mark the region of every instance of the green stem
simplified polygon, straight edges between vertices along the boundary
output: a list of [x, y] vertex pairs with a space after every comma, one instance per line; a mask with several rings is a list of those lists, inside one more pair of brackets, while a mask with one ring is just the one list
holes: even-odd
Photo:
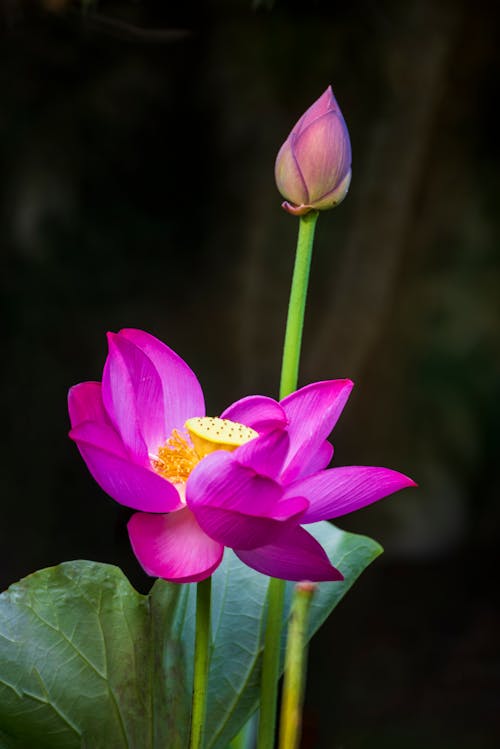
[[319, 214], [314, 210], [300, 218], [296, 253], [288, 311], [283, 354], [279, 396], [280, 400], [297, 389], [299, 364], [308, 284], [316, 222]]
[[281, 715], [279, 749], [299, 749], [300, 745], [302, 716], [302, 709], [307, 659], [307, 629], [310, 606], [316, 587], [314, 583], [304, 582], [296, 585], [292, 606], [285, 659], [285, 669], [281, 710]]
[[[318, 217], [318, 212], [312, 211], [300, 218], [296, 254], [288, 310], [283, 354], [279, 397], [283, 398], [295, 390], [297, 386], [300, 355], [308, 284], [316, 222]], [[268, 610], [262, 669], [259, 731], [258, 732], [258, 749], [273, 749], [275, 732], [280, 660], [280, 645], [284, 603], [285, 581], [271, 578], [268, 590]]]
[[211, 577], [197, 583], [195, 648], [194, 661], [194, 675], [190, 745], [190, 749], [201, 749], [202, 745], [206, 710], [207, 687], [210, 647], [210, 617], [211, 595]]
[[271, 577], [268, 589], [268, 610], [262, 666], [260, 712], [257, 749], [271, 749], [274, 745], [280, 659], [280, 645], [282, 620], [284, 604], [285, 581]]

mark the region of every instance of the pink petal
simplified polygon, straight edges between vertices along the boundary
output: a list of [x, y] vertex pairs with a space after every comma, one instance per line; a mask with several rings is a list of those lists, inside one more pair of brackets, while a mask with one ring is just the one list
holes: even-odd
[[334, 451], [333, 445], [326, 440], [318, 449], [311, 453], [310, 457], [304, 456], [304, 462], [302, 466], [301, 475], [308, 476], [316, 473], [324, 469], [328, 466], [332, 459]]
[[205, 407], [202, 389], [195, 374], [181, 358], [165, 344], [150, 334], [136, 329], [122, 329], [119, 334], [135, 344], [152, 362], [161, 380], [163, 393], [165, 432], [169, 435], [174, 428], [179, 429], [183, 427], [186, 420], [193, 417], [201, 417], [205, 415]]
[[196, 518], [203, 529], [210, 537], [231, 548], [248, 549], [253, 549], [272, 542], [279, 537], [284, 527], [295, 526], [309, 504], [304, 498], [298, 497], [284, 502], [280, 502], [276, 511], [276, 515], [281, 514], [279, 518], [256, 517], [233, 511], [210, 506], [197, 507], [195, 511]]
[[282, 468], [289, 449], [289, 438], [288, 433], [284, 430], [278, 430], [256, 438], [236, 449], [233, 454], [234, 458], [243, 466], [247, 466], [258, 474], [276, 479], [279, 475]]
[[128, 524], [129, 535], [134, 553], [147, 574], [178, 583], [197, 582], [210, 576], [219, 565], [223, 556], [223, 546], [210, 538], [201, 530], [194, 516], [189, 509], [185, 508], [177, 512], [166, 515], [156, 515], [140, 513], [133, 515]]
[[290, 134], [278, 153], [275, 164], [275, 179], [277, 187], [282, 196], [294, 203], [299, 205], [309, 202], [309, 195], [307, 186], [298, 163], [294, 154], [293, 145], [293, 135]]
[[334, 189], [345, 177], [351, 167], [351, 153], [349, 137], [344, 121], [334, 112], [330, 112], [320, 117], [301, 131], [293, 146], [293, 151], [299, 168], [308, 189], [309, 199], [303, 202], [313, 203]]
[[288, 423], [286, 415], [281, 405], [273, 399], [265, 396], [249, 396], [237, 401], [230, 406], [221, 414], [221, 418], [231, 420], [245, 425], [254, 429], [261, 434], [278, 429], [286, 427]]
[[123, 458], [130, 462], [129, 453], [120, 436], [112, 426], [104, 422], [91, 421], [87, 421], [79, 424], [70, 431], [69, 436], [73, 440], [79, 445], [81, 444], [99, 448], [115, 455]]
[[284, 201], [281, 206], [284, 210], [292, 215], [297, 216], [302, 216], [308, 213], [312, 210], [314, 210], [313, 206], [309, 204], [302, 204], [296, 205], [288, 201]]
[[317, 210], [327, 210], [339, 204], [346, 196], [349, 189], [352, 177], [352, 172], [350, 168], [345, 174], [344, 178], [339, 181], [332, 190], [328, 192], [318, 199], [313, 202], [312, 207]]
[[301, 497], [290, 497], [286, 503], [282, 503], [282, 489], [277, 483], [266, 477], [256, 474], [254, 470], [240, 464], [230, 453], [219, 451], [206, 457], [196, 467], [188, 479], [186, 487], [186, 501], [204, 531], [213, 538], [227, 546], [237, 546], [241, 548], [249, 548], [265, 544], [276, 537], [281, 531], [283, 523], [296, 523], [307, 507], [306, 501]]
[[342, 411], [352, 389], [353, 385], [352, 381], [346, 379], [325, 381], [314, 383], [302, 388], [283, 399], [281, 403], [289, 420], [290, 449], [282, 476], [282, 481], [289, 482], [306, 475], [307, 466], [311, 464], [314, 454], [319, 450], [325, 451], [323, 444], [333, 429]]
[[89, 381], [78, 384], [70, 388], [68, 395], [68, 407], [70, 419], [72, 427], [76, 426], [80, 423], [86, 421], [93, 421], [110, 423], [102, 402], [101, 383]]
[[121, 335], [108, 333], [109, 352], [103, 372], [102, 391], [104, 405], [114, 425], [137, 462], [147, 465], [149, 461], [148, 453], [156, 453], [157, 448], [166, 442], [161, 381], [157, 372], [150, 359], [134, 344]]
[[246, 564], [257, 571], [270, 576], [293, 581], [309, 580], [314, 581], [338, 581], [343, 580], [343, 576], [336, 568], [332, 566], [325, 552], [321, 546], [309, 533], [299, 526], [285, 531], [280, 535], [279, 539], [271, 544], [251, 550], [234, 550], [238, 557]]
[[310, 505], [301, 520], [303, 524], [337, 517], [361, 508], [404, 488], [417, 485], [410, 478], [396, 471], [380, 467], [348, 466], [327, 470], [296, 482], [288, 487], [286, 495], [291, 497], [299, 494], [309, 499]]
[[133, 463], [128, 459], [112, 451], [118, 446], [113, 441], [109, 432], [105, 432], [102, 426], [88, 422], [71, 431], [70, 436], [77, 444], [81, 454], [92, 476], [103, 490], [120, 504], [139, 510], [154, 512], [166, 512], [174, 510], [182, 506], [179, 494], [173, 485], [153, 471]]
[[188, 479], [186, 486], [186, 500], [189, 506], [195, 511], [200, 507], [208, 505], [258, 516], [272, 517], [274, 509], [281, 498], [283, 493], [281, 486], [269, 478], [256, 474], [254, 470], [239, 463], [231, 453], [221, 450], [206, 456], [194, 469]]
[[323, 93], [306, 111], [294, 127], [292, 131], [294, 135], [298, 135], [309, 125], [314, 121], [325, 114], [332, 111], [340, 112], [340, 110], [337, 103], [331, 86], [329, 86]]

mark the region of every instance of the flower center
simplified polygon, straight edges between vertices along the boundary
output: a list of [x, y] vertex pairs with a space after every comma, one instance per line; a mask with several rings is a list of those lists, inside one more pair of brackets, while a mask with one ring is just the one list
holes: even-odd
[[188, 439], [178, 430], [174, 429], [170, 437], [165, 444], [158, 449], [157, 454], [151, 461], [153, 469], [162, 476], [174, 484], [185, 483], [192, 470], [199, 461], [199, 457]]
[[189, 419], [185, 424], [188, 436], [175, 429], [165, 444], [158, 449], [157, 455], [152, 458], [152, 466], [154, 470], [172, 483], [185, 483], [197, 463], [207, 455], [217, 450], [233, 451], [238, 447], [257, 437], [258, 433], [253, 429], [236, 422], [216, 417], [201, 417]]
[[258, 433], [253, 429], [236, 422], [216, 417], [191, 418], [186, 422], [185, 426], [188, 431], [196, 451], [201, 459], [210, 453], [221, 449], [231, 451], [257, 437]]

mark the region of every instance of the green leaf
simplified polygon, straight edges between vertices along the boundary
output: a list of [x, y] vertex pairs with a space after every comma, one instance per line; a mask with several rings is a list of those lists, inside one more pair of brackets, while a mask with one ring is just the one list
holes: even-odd
[[[214, 575], [212, 600], [213, 648], [209, 679], [209, 689], [205, 743], [206, 749], [225, 749], [258, 706], [265, 609], [268, 578], [243, 565], [232, 552], [226, 552], [224, 562]], [[342, 583], [320, 583], [310, 610], [310, 638], [314, 634], [367, 566], [383, 551], [380, 545], [370, 538], [344, 532], [327, 522], [312, 524], [308, 529], [323, 546], [333, 564], [341, 570], [345, 578]], [[286, 610], [288, 616], [294, 584], [288, 583]], [[186, 635], [191, 637], [192, 617], [186, 619]], [[286, 630], [284, 626], [281, 646], [284, 653]]]
[[0, 748], [5, 749], [73, 749], [107, 749], [168, 747], [172, 749], [185, 749], [189, 730], [189, 697], [185, 678], [184, 657], [180, 638], [189, 590], [187, 586], [157, 585], [150, 596], [139, 595], [117, 567], [78, 560], [40, 571], [11, 586], [0, 598]]

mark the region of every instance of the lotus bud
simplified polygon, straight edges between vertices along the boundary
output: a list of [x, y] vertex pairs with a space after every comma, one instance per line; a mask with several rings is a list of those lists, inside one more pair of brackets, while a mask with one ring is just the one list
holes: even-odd
[[333, 207], [340, 203], [347, 193], [351, 178], [351, 148], [348, 130], [342, 114], [335, 98], [330, 85], [318, 100], [304, 113], [292, 130], [278, 153], [275, 166], [275, 178], [278, 189], [286, 200], [281, 206], [292, 215], [303, 215], [312, 210], [325, 210]]

